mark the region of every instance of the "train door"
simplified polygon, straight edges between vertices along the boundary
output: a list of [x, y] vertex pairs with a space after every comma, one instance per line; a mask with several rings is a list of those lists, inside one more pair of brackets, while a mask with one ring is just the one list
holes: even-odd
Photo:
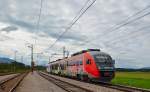
[[83, 60], [79, 60], [78, 62], [77, 73], [77, 74], [81, 74], [79, 75], [83, 74]]
[[68, 76], [68, 70], [69, 64], [68, 66], [68, 61], [69, 60], [65, 61], [65, 67], [64, 72], [65, 76]]

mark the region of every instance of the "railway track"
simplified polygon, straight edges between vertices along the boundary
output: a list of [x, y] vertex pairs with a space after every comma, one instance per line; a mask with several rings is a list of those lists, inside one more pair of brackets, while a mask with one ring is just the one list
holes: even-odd
[[[93, 81], [89, 83], [99, 86], [103, 86], [103, 87], [115, 89], [126, 92], [150, 92], [150, 89], [146, 89], [134, 87], [121, 85], [117, 84], [114, 84], [106, 82], [95, 82]], [[75, 79], [75, 80], [80, 81], [80, 80]], [[80, 82], [84, 82], [86, 81], [82, 81]], [[88, 83], [90, 82], [85, 82]]]
[[[96, 85], [104, 86], [105, 87], [116, 89], [121, 91], [125, 91], [125, 92], [150, 92], [150, 90], [147, 89], [137, 88], [136, 87], [129, 87], [130, 86], [116, 85], [116, 84], [106, 83], [106, 82], [99, 82], [99, 83], [96, 83]], [[95, 84], [95, 83], [94, 83]]]
[[0, 76], [3, 76], [13, 74], [17, 74], [15, 73], [0, 73]]
[[0, 83], [0, 92], [14, 92], [14, 91], [19, 84], [28, 73], [27, 72], [25, 73], [19, 74], [15, 76], [13, 76], [13, 77], [3, 81]]
[[[113, 84], [105, 82], [89, 82], [94, 85], [101, 86], [108, 88], [115, 89], [120, 91], [129, 92], [150, 92], [150, 90], [149, 89], [145, 89], [133, 87], [120, 85]], [[78, 79], [77, 81], [79, 81]], [[81, 82], [83, 82], [82, 80]], [[43, 72], [43, 74], [44, 74], [44, 73]], [[46, 75], [46, 74], [45, 73], [45, 75]], [[76, 79], [75, 78], [75, 80], [76, 80]]]
[[40, 76], [44, 77], [44, 78], [58, 86], [65, 90], [65, 91], [70, 92], [93, 92], [93, 91], [86, 89], [76, 85], [63, 81], [50, 76], [48, 76], [48, 75], [41, 72], [38, 72]]

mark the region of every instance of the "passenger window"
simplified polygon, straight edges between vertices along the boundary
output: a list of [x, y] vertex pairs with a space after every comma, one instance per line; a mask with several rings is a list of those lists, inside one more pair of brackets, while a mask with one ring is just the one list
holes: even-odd
[[86, 62], [86, 64], [91, 64], [91, 60], [89, 58]]
[[76, 63], [77, 67], [79, 64], [79, 62], [77, 60]]
[[82, 61], [80, 61], [80, 65], [82, 65]]

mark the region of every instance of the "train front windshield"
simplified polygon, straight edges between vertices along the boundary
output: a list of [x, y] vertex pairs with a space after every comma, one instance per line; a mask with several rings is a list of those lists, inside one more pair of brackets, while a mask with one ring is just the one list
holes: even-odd
[[94, 57], [97, 67], [102, 70], [110, 70], [114, 69], [114, 66], [112, 58], [108, 55], [95, 55]]

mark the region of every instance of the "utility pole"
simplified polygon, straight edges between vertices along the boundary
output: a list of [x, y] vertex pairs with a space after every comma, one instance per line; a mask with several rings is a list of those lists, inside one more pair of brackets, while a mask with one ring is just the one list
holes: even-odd
[[63, 48], [63, 58], [65, 58], [65, 54], [66, 50], [65, 49], [65, 45]]
[[[63, 50], [63, 58], [64, 58], [69, 56], [69, 51], [67, 50], [66, 49], [64, 45]], [[66, 57], [66, 55], [67, 55], [67, 56]]]
[[55, 55], [63, 55], [61, 54], [54, 53], [50, 55], [49, 58], [49, 62], [50, 62], [52, 57]]
[[33, 55], [33, 44], [31, 44], [31, 45], [27, 47], [31, 48], [31, 70], [33, 73], [34, 68], [34, 64]]
[[69, 55], [69, 51], [67, 49], [66, 53], [67, 51], [67, 58]]
[[36, 57], [37, 55], [36, 61], [35, 58], [34, 59], [36, 62], [37, 66], [38, 66], [40, 60], [38, 60], [39, 56], [40, 58], [43, 53], [34, 53], [32, 54], [36, 54]]
[[51, 54], [49, 57], [49, 61], [50, 63], [51, 59], [55, 54]]
[[51, 59], [51, 58], [49, 55], [49, 63]]
[[16, 63], [16, 55], [17, 51], [14, 51], [14, 59]]
[[[35, 62], [33, 60], [33, 44], [31, 44], [31, 62]], [[33, 66], [33, 65], [32, 64], [32, 66]]]
[[23, 63], [23, 56], [21, 56], [21, 63]]
[[14, 73], [16, 70], [16, 57], [17, 51], [14, 51], [14, 61], [15, 59], [14, 64]]

